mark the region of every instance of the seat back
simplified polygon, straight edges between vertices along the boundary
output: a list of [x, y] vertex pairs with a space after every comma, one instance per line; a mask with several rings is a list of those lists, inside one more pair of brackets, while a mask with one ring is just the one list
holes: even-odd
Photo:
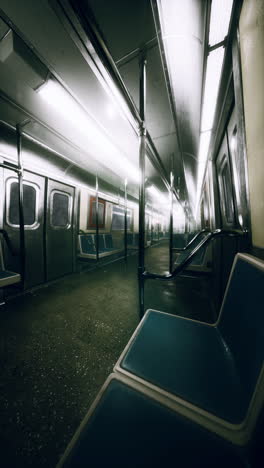
[[93, 236], [90, 234], [83, 234], [81, 235], [80, 236], [80, 249], [82, 254], [95, 254], [96, 252], [93, 240]]
[[105, 242], [106, 248], [111, 249], [113, 248], [113, 242], [112, 235], [110, 234], [105, 234]]
[[0, 235], [0, 271], [1, 271], [5, 270], [4, 259], [3, 255], [2, 240], [2, 235]]
[[258, 377], [262, 369], [264, 358], [264, 262], [248, 254], [237, 254], [234, 261], [220, 313], [219, 319], [217, 324], [220, 332], [224, 339], [234, 359], [242, 383], [250, 398], [254, 391]]
[[[105, 250], [105, 241], [104, 236], [103, 234], [99, 234], [98, 239], [99, 237], [99, 250], [101, 251]], [[95, 237], [95, 243], [96, 241], [96, 235]]]

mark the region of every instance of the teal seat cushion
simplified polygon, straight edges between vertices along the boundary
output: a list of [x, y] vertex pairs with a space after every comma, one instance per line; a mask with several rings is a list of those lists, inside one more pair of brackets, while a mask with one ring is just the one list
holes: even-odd
[[199, 467], [208, 468], [217, 468], [230, 467], [235, 468], [248, 466], [231, 445], [199, 426], [181, 417], [181, 416], [121, 382], [114, 379], [109, 384], [94, 412], [86, 424], [71, 453], [63, 467], [82, 468], [86, 467], [97, 468], [107, 467], [116, 468], [156, 468], [195, 468]]
[[80, 235], [81, 251], [81, 253], [86, 254], [95, 254], [96, 252], [94, 244], [92, 235]]
[[246, 393], [242, 387], [232, 355], [217, 328], [182, 318], [150, 310], [142, 324], [136, 337], [121, 362], [121, 368], [201, 408], [233, 423], [238, 423], [244, 419], [247, 409], [247, 402]]
[[0, 280], [3, 279], [10, 278], [18, 275], [17, 273], [5, 270], [0, 270]]

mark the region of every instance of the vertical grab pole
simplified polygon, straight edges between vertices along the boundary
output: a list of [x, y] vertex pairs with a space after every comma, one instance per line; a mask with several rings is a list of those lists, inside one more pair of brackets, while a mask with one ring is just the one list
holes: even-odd
[[144, 56], [140, 56], [140, 60], [139, 64], [140, 68], [140, 85], [139, 102], [141, 122], [139, 130], [139, 161], [140, 175], [139, 198], [139, 248], [138, 271], [139, 297], [139, 303], [140, 309], [139, 314], [141, 319], [144, 314], [144, 279], [143, 275], [145, 268], [144, 262], [145, 234], [145, 165], [146, 143], [145, 113], [146, 101], [146, 60]]
[[169, 268], [170, 274], [173, 270], [173, 192], [174, 178], [173, 173], [171, 170], [170, 177], [170, 231], [169, 250]]
[[99, 260], [99, 211], [98, 194], [98, 175], [96, 175], [96, 262], [100, 261]]
[[25, 279], [25, 261], [26, 257], [25, 246], [25, 237], [24, 220], [23, 197], [23, 171], [22, 148], [22, 135], [21, 130], [19, 125], [16, 125], [16, 136], [17, 146], [18, 172], [18, 193], [19, 215], [19, 221], [20, 227], [19, 226], [20, 239], [20, 259], [21, 281], [21, 286], [24, 291]]
[[124, 254], [125, 264], [127, 267], [127, 179], [125, 179], [125, 183], [124, 185], [125, 191], [124, 195], [125, 195], [125, 209], [124, 226]]

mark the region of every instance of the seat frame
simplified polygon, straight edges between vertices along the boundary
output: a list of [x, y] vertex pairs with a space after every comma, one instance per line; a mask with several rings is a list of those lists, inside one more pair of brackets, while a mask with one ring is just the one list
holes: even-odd
[[[180, 397], [165, 390], [122, 368], [122, 362], [128, 351], [130, 349], [141, 330], [143, 323], [147, 320], [148, 314], [152, 309], [148, 309], [142, 320], [139, 324], [121, 355], [114, 368], [114, 372], [127, 377], [130, 381], [135, 381], [144, 386], [159, 396], [164, 403], [167, 399], [170, 407], [184, 416], [231, 442], [235, 444], [243, 446], [249, 442], [259, 414], [264, 402], [264, 362], [263, 364], [256, 383], [247, 412], [245, 419], [240, 424], [233, 424], [187, 401]], [[210, 327], [217, 327], [220, 323], [225, 301], [228, 291], [234, 269], [239, 258], [245, 258], [263, 270], [263, 262], [252, 256], [247, 254], [237, 254], [232, 267], [218, 319], [214, 324], [210, 324], [195, 320], [154, 310], [155, 312], [168, 315], [176, 319], [186, 320], [191, 322], [203, 324]]]

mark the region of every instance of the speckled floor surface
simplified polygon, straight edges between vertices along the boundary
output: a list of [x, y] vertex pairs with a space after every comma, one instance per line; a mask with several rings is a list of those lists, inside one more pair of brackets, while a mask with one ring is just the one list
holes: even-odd
[[0, 431], [2, 442], [0, 457], [6, 456], [6, 462], [2, 466], [38, 466], [53, 467], [80, 423], [101, 386], [110, 372], [137, 324], [137, 282], [135, 272], [136, 259], [133, 259], [126, 272], [123, 263], [115, 263], [95, 272], [68, 277], [59, 282], [16, 299], [0, 309], [0, 349], [1, 353], [0, 380]]
[[[129, 257], [127, 269], [122, 260], [105, 266], [97, 270], [73, 275], [11, 301], [0, 309], [0, 412], [1, 460], [5, 460], [2, 467], [54, 467], [115, 363], [131, 335], [138, 322], [137, 265], [137, 256]], [[187, 282], [180, 278], [172, 284], [157, 282], [148, 282], [146, 289], [146, 307], [160, 308], [169, 312], [175, 312], [175, 300], [177, 304], [176, 312], [188, 316], [197, 314], [199, 319], [203, 319], [202, 314], [210, 319], [210, 312], [206, 298], [207, 289], [195, 280], [186, 287]], [[163, 270], [162, 262], [167, 262], [164, 245], [147, 251], [145, 259], [155, 267], [155, 258], [159, 263], [159, 268]]]

